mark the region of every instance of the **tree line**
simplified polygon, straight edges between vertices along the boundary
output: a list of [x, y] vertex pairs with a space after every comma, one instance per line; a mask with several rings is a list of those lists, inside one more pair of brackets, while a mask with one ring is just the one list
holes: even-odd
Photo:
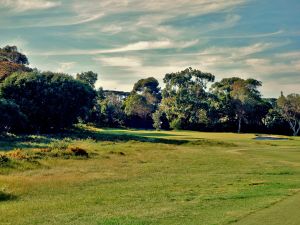
[[166, 74], [163, 80], [164, 88], [160, 87], [159, 83], [154, 77], [138, 80], [133, 86], [131, 92], [104, 90], [100, 88], [96, 89], [95, 84], [99, 75], [91, 71], [80, 73], [73, 77], [64, 73], [44, 72], [28, 67], [29, 62], [26, 56], [18, 51], [16, 46], [7, 46], [0, 49], [0, 132], [59, 132], [63, 129], [68, 129], [78, 122], [87, 123], [100, 127], [114, 127], [154, 129], [174, 129], [227, 132], [252, 132], [286, 134], [298, 135], [300, 128], [300, 95], [295, 93], [285, 96], [282, 92], [279, 98], [263, 98], [259, 89], [262, 85], [260, 81], [251, 78], [245, 79], [237, 77], [225, 78], [216, 82], [213, 74], [190, 68], [181, 71]]

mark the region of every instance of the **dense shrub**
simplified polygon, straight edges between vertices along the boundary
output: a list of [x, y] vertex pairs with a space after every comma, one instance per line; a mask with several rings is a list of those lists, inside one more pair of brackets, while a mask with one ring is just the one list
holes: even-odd
[[0, 82], [2, 81], [9, 76], [15, 72], [31, 72], [32, 70], [32, 69], [23, 65], [18, 64], [13, 62], [5, 61], [0, 61]]
[[0, 166], [8, 163], [9, 161], [9, 159], [6, 155], [0, 154]]
[[46, 131], [57, 130], [63, 128], [67, 128], [78, 121], [79, 116], [84, 120], [93, 105], [95, 96], [95, 92], [89, 85], [75, 79], [68, 75], [56, 73], [33, 71], [35, 72], [23, 73], [16, 73], [7, 78], [2, 84], [0, 89], [1, 97], [13, 101], [20, 106], [20, 110], [27, 116], [30, 125], [30, 129], [37, 131]]
[[20, 107], [11, 101], [6, 100], [4, 99], [0, 99], [0, 132], [6, 132], [13, 131], [13, 132], [25, 130], [24, 129], [27, 123], [27, 117], [20, 111]]

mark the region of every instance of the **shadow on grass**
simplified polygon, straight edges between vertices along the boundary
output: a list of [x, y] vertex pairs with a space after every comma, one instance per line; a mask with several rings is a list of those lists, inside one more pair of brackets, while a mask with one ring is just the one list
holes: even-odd
[[175, 136], [179, 136], [178, 135], [159, 133], [133, 133], [122, 131], [104, 130], [100, 131], [81, 128], [75, 128], [62, 132], [54, 134], [34, 135], [28, 135], [14, 136], [10, 137], [0, 136], [0, 142], [1, 150], [10, 150], [18, 148], [24, 149], [27, 148], [47, 148], [51, 142], [62, 140], [66, 138], [72, 140], [80, 140], [91, 139], [95, 141], [102, 141], [121, 142], [136, 141], [140, 142], [157, 143], [165, 144], [182, 145], [184, 144], [196, 146], [206, 145], [211, 146], [219, 146], [221, 145], [229, 147], [233, 147], [233, 144], [221, 141], [208, 140], [204, 139], [198, 140], [184, 140], [161, 138], [162, 137]]
[[181, 136], [179, 135], [172, 134], [160, 133], [141, 133], [136, 135], [147, 137], [168, 137], [177, 136]]
[[181, 140], [167, 139], [156, 137], [157, 136], [173, 136], [167, 134], [157, 135], [156, 133], [150, 134], [152, 133], [136, 133], [138, 134], [128, 133], [118, 132], [114, 133], [111, 131], [105, 132], [107, 131], [94, 131], [83, 129], [74, 129], [67, 132], [62, 133], [58, 135], [53, 136], [52, 138], [56, 138], [60, 139], [64, 138], [79, 139], [92, 139], [96, 141], [105, 141], [122, 142], [133, 141], [146, 142], [155, 143], [172, 144], [179, 145], [184, 144], [190, 142], [187, 140]]
[[49, 143], [53, 142], [53, 140], [52, 138], [47, 136], [48, 135], [40, 136], [29, 135], [11, 136], [4, 135], [0, 136], [0, 144], [1, 150], [8, 150], [17, 149], [36, 148], [43, 148], [47, 147]]
[[4, 201], [15, 200], [17, 197], [16, 196], [9, 193], [6, 193], [2, 191], [0, 191], [0, 202]]

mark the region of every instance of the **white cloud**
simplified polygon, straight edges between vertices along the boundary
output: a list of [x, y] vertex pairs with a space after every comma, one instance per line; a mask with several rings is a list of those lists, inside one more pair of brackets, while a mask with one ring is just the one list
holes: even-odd
[[230, 15], [227, 15], [224, 21], [212, 23], [208, 25], [209, 27], [210, 32], [212, 30], [216, 30], [228, 28], [232, 27], [237, 24], [241, 17], [238, 15], [234, 15], [228, 14]]
[[187, 48], [192, 46], [198, 43], [198, 40], [194, 40], [185, 42], [176, 42], [169, 40], [161, 40], [159, 41], [142, 41], [126, 45], [118, 48], [106, 49], [102, 49], [82, 50], [78, 49], [74, 50], [52, 51], [54, 52], [49, 51], [47, 52], [34, 53], [31, 55], [42, 55], [46, 56], [65, 55], [93, 55], [102, 54], [115, 53], [128, 52], [135, 51], [165, 49], [178, 49]]
[[86, 12], [104, 11], [108, 14], [113, 14], [123, 12], [140, 12], [149, 13], [157, 17], [158, 15], [163, 20], [167, 18], [176, 17], [179, 15], [193, 15], [206, 14], [214, 12], [218, 12], [228, 10], [233, 8], [246, 2], [246, 0], [196, 0], [150, 0], [146, 1], [134, 0], [91, 0], [87, 1], [76, 1], [72, 6], [73, 10], [81, 13]]
[[223, 36], [225, 35], [219, 36], [205, 36], [198, 38], [201, 39], [251, 39], [258, 38], [269, 37], [279, 35], [284, 33], [284, 31], [283, 30], [279, 30], [275, 32], [261, 33], [251, 34], [235, 35], [231, 35]]
[[251, 71], [262, 74], [283, 73], [281, 74], [288, 73], [294, 73], [298, 71], [300, 71], [300, 59], [299, 61], [281, 62], [277, 62], [270, 59], [251, 58], [245, 60], [245, 64], [251, 67]]
[[61, 62], [60, 64], [59, 62], [59, 67], [57, 68], [57, 72], [61, 72], [65, 73], [67, 72], [74, 67], [76, 63], [74, 62]]
[[290, 51], [292, 52], [287, 52], [276, 54], [275, 56], [279, 58], [288, 59], [300, 59], [300, 51]]
[[102, 65], [116, 67], [141, 67], [142, 65], [142, 61], [140, 58], [134, 57], [97, 57], [93, 59], [96, 61], [98, 61], [102, 63]]
[[227, 57], [235, 58], [239, 58], [247, 56], [253, 54], [257, 53], [262, 52], [268, 49], [274, 48], [277, 44], [269, 43], [255, 43], [255, 44], [247, 46], [235, 47], [212, 47], [205, 50], [200, 54], [205, 55], [227, 55]]
[[112, 25], [108, 25], [103, 27], [103, 28], [100, 30], [104, 33], [116, 34], [122, 31], [123, 30], [122, 26], [113, 24]]
[[42, 10], [57, 7], [61, 5], [61, 2], [55, 1], [36, 0], [0, 0], [0, 4], [4, 7], [11, 8], [11, 9], [19, 12], [23, 11], [34, 10]]

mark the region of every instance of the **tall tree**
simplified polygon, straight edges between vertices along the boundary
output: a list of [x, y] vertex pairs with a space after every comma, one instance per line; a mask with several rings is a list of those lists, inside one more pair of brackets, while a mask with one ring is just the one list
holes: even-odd
[[101, 114], [102, 126], [113, 127], [124, 127], [125, 125], [126, 119], [126, 115], [124, 111], [124, 95], [128, 94], [124, 92], [104, 91], [105, 98], [101, 99], [103, 100], [98, 101], [101, 108]]
[[0, 82], [1, 82], [10, 75], [15, 72], [29, 72], [33, 70], [25, 65], [29, 64], [27, 57], [23, 54], [19, 52], [16, 46], [7, 46], [3, 48], [0, 48]]
[[95, 88], [95, 84], [98, 78], [98, 74], [91, 71], [87, 71], [89, 72], [83, 72], [76, 75], [76, 79], [86, 83], [90, 85], [93, 88]]
[[280, 113], [283, 117], [289, 124], [290, 128], [292, 129], [294, 137], [295, 136], [297, 136], [300, 130], [300, 95], [298, 94], [290, 94], [286, 96], [284, 96], [282, 92], [281, 95], [278, 99], [277, 102], [278, 108]]
[[139, 80], [139, 81], [135, 83], [132, 92], [132, 94], [138, 94], [144, 96], [146, 99], [148, 104], [150, 104], [153, 106], [154, 110], [161, 99], [161, 95], [159, 86], [159, 82], [154, 78], [153, 77], [149, 77], [149, 78]]
[[237, 121], [238, 127], [237, 132], [240, 133], [242, 126], [242, 122], [248, 122], [249, 114], [253, 111], [255, 107], [259, 108], [259, 106], [262, 102], [261, 95], [258, 89], [261, 85], [261, 82], [254, 79], [246, 79], [246, 80], [236, 77], [226, 78], [212, 85], [211, 90], [218, 98], [219, 103], [220, 119], [222, 121], [228, 122], [233, 121]]
[[145, 97], [137, 94], [133, 94], [128, 97], [125, 102], [125, 113], [130, 116], [138, 116], [142, 118], [142, 119], [146, 119], [147, 117], [151, 116], [152, 110], [152, 109], [151, 105], [147, 104], [147, 101]]
[[15, 46], [5, 46], [4, 48], [0, 48], [0, 61], [6, 61], [18, 64], [24, 65], [28, 65], [29, 63], [28, 59], [27, 59], [26, 55], [23, 54], [19, 52], [17, 47]]
[[158, 81], [154, 77], [150, 77], [145, 79], [142, 79], [135, 83], [132, 91], [125, 101], [125, 112], [129, 117], [131, 125], [136, 125], [139, 127], [144, 127], [148, 128], [152, 127], [152, 113], [154, 113], [157, 108], [159, 103], [161, 99], [161, 95]]
[[215, 77], [212, 74], [203, 72], [190, 68], [185, 69], [185, 70], [175, 73], [166, 74], [164, 78], [165, 87], [162, 92], [163, 98], [160, 107], [161, 110], [166, 113], [168, 119], [172, 128], [186, 128], [193, 128], [199, 124], [204, 123], [207, 119], [208, 104], [207, 99], [209, 95], [206, 91], [207, 85], [209, 82], [213, 82]]

